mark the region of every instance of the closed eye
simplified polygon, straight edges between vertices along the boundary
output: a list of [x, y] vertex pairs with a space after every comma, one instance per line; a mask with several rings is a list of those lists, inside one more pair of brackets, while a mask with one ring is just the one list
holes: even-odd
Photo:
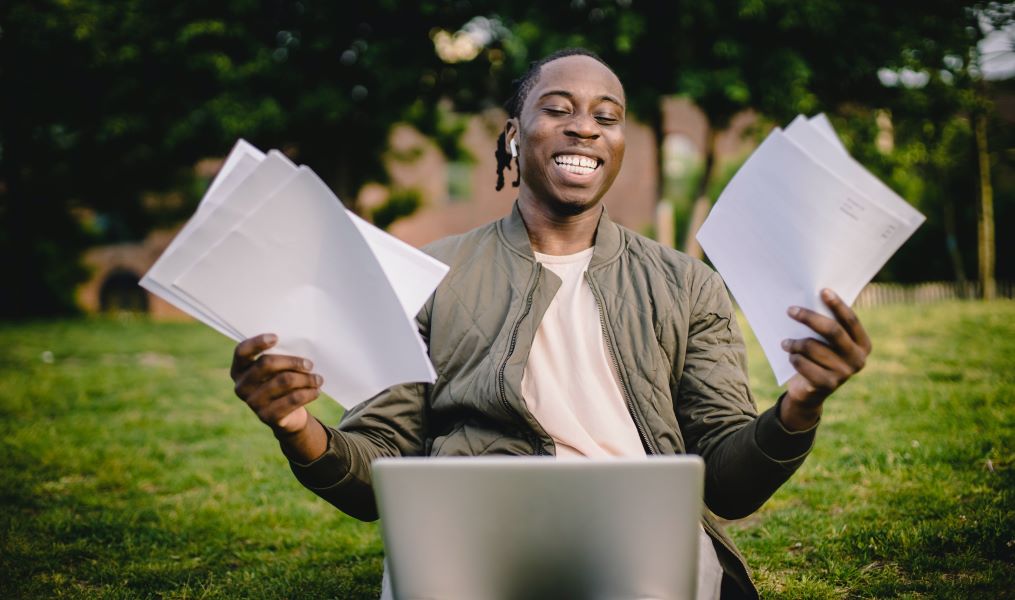
[[552, 107], [544, 107], [543, 111], [549, 114], [557, 116], [563, 116], [569, 114], [568, 110], [562, 108]]

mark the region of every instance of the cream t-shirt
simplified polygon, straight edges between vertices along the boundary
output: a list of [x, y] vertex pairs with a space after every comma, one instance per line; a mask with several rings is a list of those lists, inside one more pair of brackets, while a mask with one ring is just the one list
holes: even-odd
[[553, 440], [557, 457], [587, 457], [594, 458], [644, 456], [644, 449], [622, 393], [601, 323], [597, 301], [583, 277], [593, 254], [593, 247], [576, 254], [561, 256], [536, 254], [536, 259], [562, 280], [562, 285], [549, 305], [536, 333], [522, 379], [522, 394], [528, 409]]
[[[592, 458], [645, 456], [644, 448], [622, 392], [616, 368], [604, 332], [598, 304], [584, 276], [595, 249], [590, 248], [575, 254], [560, 256], [535, 253], [536, 260], [559, 277], [562, 283], [538, 326], [522, 379], [522, 394], [528, 409], [554, 442], [557, 456], [564, 458], [588, 457]], [[719, 599], [722, 572], [711, 538], [700, 528], [699, 543], [698, 600]]]

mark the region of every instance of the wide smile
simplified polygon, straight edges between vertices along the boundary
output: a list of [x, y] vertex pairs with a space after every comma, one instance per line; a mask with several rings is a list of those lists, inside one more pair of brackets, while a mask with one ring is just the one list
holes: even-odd
[[561, 154], [553, 157], [553, 161], [557, 168], [571, 175], [582, 177], [592, 176], [602, 165], [603, 161], [599, 159], [577, 154]]

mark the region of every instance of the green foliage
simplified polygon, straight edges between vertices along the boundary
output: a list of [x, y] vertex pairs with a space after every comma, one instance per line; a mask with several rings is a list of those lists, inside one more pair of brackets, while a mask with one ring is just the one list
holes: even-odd
[[415, 188], [396, 188], [391, 191], [386, 202], [372, 212], [373, 224], [382, 229], [386, 229], [395, 221], [402, 217], [410, 215], [416, 211], [423, 203], [421, 192]]
[[[262, 147], [283, 147], [321, 174], [342, 198], [351, 199], [364, 181], [385, 181], [382, 159], [390, 125], [406, 120], [431, 137], [451, 160], [468, 161], [459, 143], [465, 120], [454, 116], [499, 104], [528, 62], [566, 45], [585, 45], [603, 55], [625, 83], [630, 112], [660, 132], [659, 98], [669, 94], [685, 94], [702, 107], [712, 126], [720, 129], [734, 113], [751, 106], [778, 123], [799, 112], [824, 110], [845, 115], [847, 106], [889, 108], [897, 119], [922, 125], [952, 122], [961, 111], [990, 110], [969, 69], [969, 52], [980, 36], [972, 6], [999, 24], [1012, 16], [1003, 4], [924, 0], [840, 2], [833, 0], [737, 0], [657, 2], [586, 0], [559, 3], [447, 2], [334, 3], [281, 0], [275, 2], [130, 0], [113, 4], [96, 0], [16, 0], [0, 6], [0, 254], [20, 257], [0, 268], [8, 292], [0, 296], [0, 315], [46, 314], [68, 309], [73, 285], [83, 277], [76, 258], [88, 243], [139, 239], [151, 229], [188, 213], [201, 193], [191, 167], [201, 158], [223, 155], [241, 135]], [[480, 27], [488, 36], [471, 60], [444, 63], [435, 52], [436, 35], [471, 28]], [[927, 142], [927, 161], [910, 154], [886, 171], [893, 182], [917, 193], [923, 185], [903, 171], [939, 168], [951, 143], [940, 137]], [[882, 67], [926, 70], [932, 79], [923, 91], [885, 87], [876, 75]], [[152, 212], [142, 198], [169, 190], [184, 193], [175, 213]], [[87, 233], [68, 210], [73, 207], [92, 211], [116, 226]], [[953, 194], [928, 189], [926, 202]]]
[[[928, 220], [879, 273], [878, 279], [892, 281], [924, 281], [956, 278], [958, 274], [952, 258], [958, 258], [961, 269], [970, 278], [976, 278], [976, 196], [978, 189], [974, 145], [969, 120], [962, 114], [915, 115], [893, 119], [894, 150], [882, 153], [875, 145], [878, 132], [874, 110], [853, 109], [836, 118], [836, 124], [856, 158], [927, 216]], [[955, 236], [953, 251], [960, 256], [952, 257], [949, 251], [949, 235]], [[1001, 270], [1001, 276], [1011, 276], [1011, 270]]]
[[[1003, 303], [948, 303], [919, 307], [897, 306], [865, 310], [860, 315], [874, 339], [874, 351], [865, 371], [828, 401], [814, 450], [803, 467], [758, 514], [731, 526], [733, 534], [755, 567], [766, 598], [908, 597], [1008, 597], [1015, 584], [1012, 505], [1015, 500], [1015, 379], [1005, 364], [1015, 359], [1015, 304]], [[752, 338], [749, 348], [752, 386], [762, 398], [772, 398], [777, 392], [760, 350]]]
[[[722, 128], [734, 114], [751, 106], [778, 120], [847, 101], [877, 102], [891, 92], [877, 81], [877, 69], [898, 64], [908, 49], [918, 45], [929, 45], [947, 35], [947, 42], [965, 34], [968, 3], [911, 0], [890, 3], [820, 0], [803, 3], [786, 0], [722, 0], [715, 2], [624, 3], [591, 0], [545, 6], [517, 4], [497, 10], [511, 28], [522, 60], [535, 58], [567, 44], [583, 44], [597, 51], [613, 66], [627, 86], [629, 106], [643, 120], [653, 124], [658, 118], [658, 98], [666, 94], [685, 94], [703, 109], [713, 127]], [[842, 36], [848, 31], [849, 47], [842, 46]]]
[[[947, 279], [954, 273], [953, 263], [965, 261], [969, 272], [976, 252], [968, 234], [975, 233], [975, 204], [968, 201], [975, 192], [975, 161], [968, 146], [960, 148], [964, 120], [970, 109], [987, 110], [968, 68], [981, 34], [976, 13], [988, 15], [999, 27], [1012, 21], [1012, 9], [1001, 3], [908, 0], [893, 2], [819, 0], [804, 2], [784, 0], [722, 0], [714, 2], [617, 3], [591, 0], [538, 7], [518, 5], [502, 11], [516, 37], [515, 43], [534, 57], [568, 44], [581, 43], [601, 53], [626, 85], [630, 111], [661, 134], [660, 95], [677, 94], [690, 98], [703, 110], [712, 129], [723, 128], [738, 111], [752, 107], [773, 123], [783, 124], [799, 113], [829, 112], [844, 135], [854, 138], [851, 147], [863, 163], [930, 216], [930, 220], [879, 277], [898, 280]], [[887, 109], [898, 126], [898, 155], [884, 156], [875, 151], [874, 109]], [[911, 69], [930, 76], [924, 88], [888, 87], [879, 80], [879, 69]], [[723, 174], [703, 171], [688, 195], [712, 194]], [[998, 275], [1010, 277], [1012, 257], [998, 256]], [[678, 199], [674, 208], [682, 228], [690, 207]], [[998, 214], [1009, 210], [1011, 194], [997, 193]], [[662, 180], [660, 194], [673, 199], [673, 185]], [[954, 224], [947, 236], [945, 223]], [[1002, 142], [997, 149], [1012, 147]]]
[[[208, 156], [222, 156], [241, 135], [262, 147], [286, 147], [325, 178], [342, 198], [353, 198], [362, 181], [385, 179], [381, 159], [390, 125], [411, 116], [414, 100], [432, 108], [415, 115], [443, 134], [447, 150], [459, 127], [432, 118], [438, 101], [456, 82], [456, 70], [437, 59], [427, 32], [436, 27], [451, 27], [471, 16], [466, 7], [444, 3], [309, 3], [287, 0], [266, 5], [239, 0], [220, 2], [137, 0], [113, 4], [89, 0], [46, 0], [0, 4], [0, 119], [0, 253], [21, 259], [3, 261], [0, 277], [7, 285], [0, 299], [0, 315], [44, 314], [66, 310], [82, 271], [75, 267], [80, 250], [89, 242], [138, 239], [164, 218], [145, 209], [145, 193], [188, 188], [194, 162]], [[115, 238], [90, 239], [67, 210], [72, 206], [84, 207], [120, 224]]]
[[[879, 94], [864, 95], [862, 103], [840, 106], [833, 118], [855, 157], [929, 217], [926, 222], [877, 277], [883, 280], [907, 281], [976, 278], [976, 236], [978, 213], [979, 175], [971, 122], [976, 115], [985, 113], [990, 116], [989, 136], [995, 192], [995, 220], [998, 225], [997, 240], [1005, 239], [1015, 194], [1011, 173], [1015, 173], [1015, 137], [1010, 122], [1002, 121], [991, 98], [1003, 99], [1012, 93], [1012, 82], [985, 82], [977, 72], [977, 43], [982, 36], [982, 21], [1002, 30], [1015, 22], [1015, 9], [1011, 4], [984, 2], [954, 7], [959, 12], [951, 19], [934, 20], [925, 15], [904, 27], [897, 35], [906, 41], [899, 55], [884, 66], [897, 70], [905, 69], [924, 78], [920, 83], [882, 85]], [[889, 151], [879, 150], [875, 141], [878, 134], [874, 108], [881, 108], [891, 117], [893, 148]], [[997, 244], [997, 277], [1007, 280], [1015, 276], [1015, 251], [1010, 244]], [[912, 27], [925, 28], [926, 36], [913, 35]]]
[[[355, 522], [298, 485], [270, 433], [233, 394], [228, 376], [231, 342], [198, 324], [169, 324], [127, 319], [0, 324], [0, 557], [1, 597], [178, 598], [308, 597], [377, 598], [383, 548], [376, 525]], [[755, 515], [730, 526], [766, 598], [917, 597], [1005, 597], [1015, 585], [1012, 506], [1015, 487], [1015, 383], [1010, 366], [1015, 357], [1015, 303], [999, 302], [886, 307], [862, 313], [876, 346], [866, 371], [829, 400], [814, 451], [800, 471]], [[752, 386], [761, 403], [769, 406], [779, 392], [758, 345], [749, 337]], [[342, 410], [324, 397], [311, 408], [324, 422], [335, 423]]]

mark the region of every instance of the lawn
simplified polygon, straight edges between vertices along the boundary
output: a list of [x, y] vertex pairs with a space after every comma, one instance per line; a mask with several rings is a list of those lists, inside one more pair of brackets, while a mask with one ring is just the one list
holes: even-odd
[[[347, 518], [295, 483], [270, 434], [233, 395], [227, 371], [232, 343], [196, 323], [152, 323], [128, 318], [0, 325], [0, 597], [311, 597], [376, 598], [383, 554], [376, 526]], [[1011, 597], [1015, 584], [1015, 478], [1012, 465], [1015, 416], [1015, 302], [872, 308], [861, 314], [874, 338], [875, 352], [865, 372], [829, 401], [815, 450], [798, 474], [755, 515], [728, 526], [753, 568], [763, 596], [775, 598], [916, 597]], [[761, 405], [770, 405], [778, 391], [758, 347], [751, 338], [751, 377]], [[313, 411], [328, 423], [337, 421], [341, 410], [326, 398]]]

